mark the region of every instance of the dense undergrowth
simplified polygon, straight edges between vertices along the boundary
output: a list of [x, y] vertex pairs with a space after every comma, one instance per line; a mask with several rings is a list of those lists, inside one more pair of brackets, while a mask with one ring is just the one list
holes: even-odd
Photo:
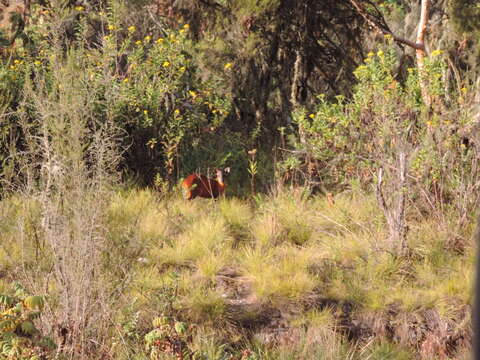
[[[305, 190], [297, 189], [257, 198], [253, 201], [237, 199], [187, 201], [174, 194], [162, 196], [149, 190], [124, 190], [113, 193], [105, 210], [105, 225], [108, 235], [102, 262], [108, 271], [98, 280], [108, 284], [123, 278], [122, 291], [115, 300], [96, 298], [99, 313], [108, 304], [110, 317], [102, 327], [107, 335], [100, 349], [90, 356], [111, 357], [117, 359], [155, 359], [180, 353], [200, 359], [294, 359], [298, 358], [355, 359], [468, 358], [471, 334], [470, 323], [474, 255], [473, 224], [469, 224], [459, 232], [452, 232], [450, 223], [441, 223], [414, 212], [410, 212], [409, 255], [400, 258], [385, 250], [385, 224], [374, 197], [357, 189], [336, 195], [334, 205], [322, 196], [309, 196]], [[22, 276], [35, 267], [38, 281], [49, 276], [52, 255], [37, 236], [40, 220], [35, 201], [17, 197], [1, 201], [2, 223], [1, 290], [6, 291], [13, 280], [28, 281]], [[56, 281], [50, 281], [47, 288], [37, 288], [53, 307], [58, 294]], [[39, 318], [36, 325], [62, 342], [59, 331]]]

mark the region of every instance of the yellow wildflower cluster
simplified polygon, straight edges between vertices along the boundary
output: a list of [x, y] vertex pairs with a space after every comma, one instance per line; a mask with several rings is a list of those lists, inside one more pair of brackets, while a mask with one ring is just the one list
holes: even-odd
[[128, 29], [129, 32], [132, 33], [136, 31], [136, 27], [132, 25], [133, 26], [129, 26]]
[[166, 68], [170, 66], [170, 62], [168, 61], [164, 61], [162, 65], [165, 69]]
[[312, 119], [316, 118], [315, 117], [315, 114], [313, 113], [312, 113], [308, 116]]
[[146, 42], [150, 42], [151, 38], [151, 37], [152, 36], [148, 35], [144, 37], [144, 41]]
[[179, 109], [175, 109], [174, 112], [174, 113], [176, 116], [180, 115], [180, 110]]
[[440, 55], [444, 52], [442, 50], [438, 49], [437, 49], [435, 50], [431, 53], [432, 58], [433, 57], [435, 57]]
[[227, 63], [224, 65], [224, 69], [227, 70], [231, 69], [233, 66], [233, 64], [231, 63]]
[[107, 27], [107, 29], [111, 31], [115, 30], [115, 26], [111, 24], [110, 23]]
[[163, 43], [165, 39], [163, 38], [159, 38], [155, 41], [158, 45], [159, 44]]
[[84, 7], [82, 6], [76, 6], [75, 9], [76, 10], [80, 12], [83, 12], [84, 11]]

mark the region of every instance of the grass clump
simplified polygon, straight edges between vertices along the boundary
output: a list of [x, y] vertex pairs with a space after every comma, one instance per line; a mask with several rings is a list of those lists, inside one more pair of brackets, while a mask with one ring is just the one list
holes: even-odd
[[230, 199], [223, 199], [219, 202], [218, 207], [220, 214], [227, 224], [232, 235], [235, 239], [236, 243], [240, 243], [248, 239], [248, 231], [250, 224], [252, 216], [252, 210], [248, 203], [242, 202], [241, 200], [234, 198]]
[[[201, 264], [201, 271], [205, 270], [205, 275], [212, 276], [212, 266], [215, 268], [220, 268], [222, 264], [226, 263], [226, 259], [228, 259], [231, 245], [231, 240], [225, 222], [222, 218], [205, 216], [185, 227], [184, 231], [174, 237], [169, 239], [167, 244], [162, 248], [156, 248], [152, 249], [151, 254], [157, 264], [177, 265], [179, 266], [186, 265], [197, 269]], [[211, 260], [210, 266], [206, 263]], [[217, 267], [212, 265], [217, 263]]]
[[307, 268], [311, 264], [309, 255], [306, 251], [298, 250], [291, 246], [278, 249], [278, 251], [272, 251], [265, 253], [258, 250], [245, 250], [243, 255], [240, 261], [240, 265], [243, 270], [245, 275], [253, 280], [254, 293], [260, 300], [278, 302], [295, 300], [299, 300], [314, 289], [315, 284], [315, 280]]

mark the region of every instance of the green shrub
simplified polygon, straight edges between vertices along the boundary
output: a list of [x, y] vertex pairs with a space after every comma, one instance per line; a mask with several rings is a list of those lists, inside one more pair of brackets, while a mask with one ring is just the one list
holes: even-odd
[[12, 287], [14, 291], [12, 295], [0, 294], [0, 358], [3, 359], [21, 360], [26, 359], [39, 359], [53, 354], [55, 345], [52, 339], [42, 335], [35, 325], [36, 320], [40, 318], [45, 304], [45, 298], [42, 296], [33, 296], [28, 294], [20, 284], [14, 283]]

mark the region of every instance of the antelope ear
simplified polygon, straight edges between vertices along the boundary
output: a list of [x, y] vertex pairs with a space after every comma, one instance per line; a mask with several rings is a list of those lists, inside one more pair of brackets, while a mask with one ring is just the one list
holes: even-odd
[[226, 167], [226, 169], [225, 167], [223, 171], [226, 173], [229, 173], [230, 171], [230, 167]]

